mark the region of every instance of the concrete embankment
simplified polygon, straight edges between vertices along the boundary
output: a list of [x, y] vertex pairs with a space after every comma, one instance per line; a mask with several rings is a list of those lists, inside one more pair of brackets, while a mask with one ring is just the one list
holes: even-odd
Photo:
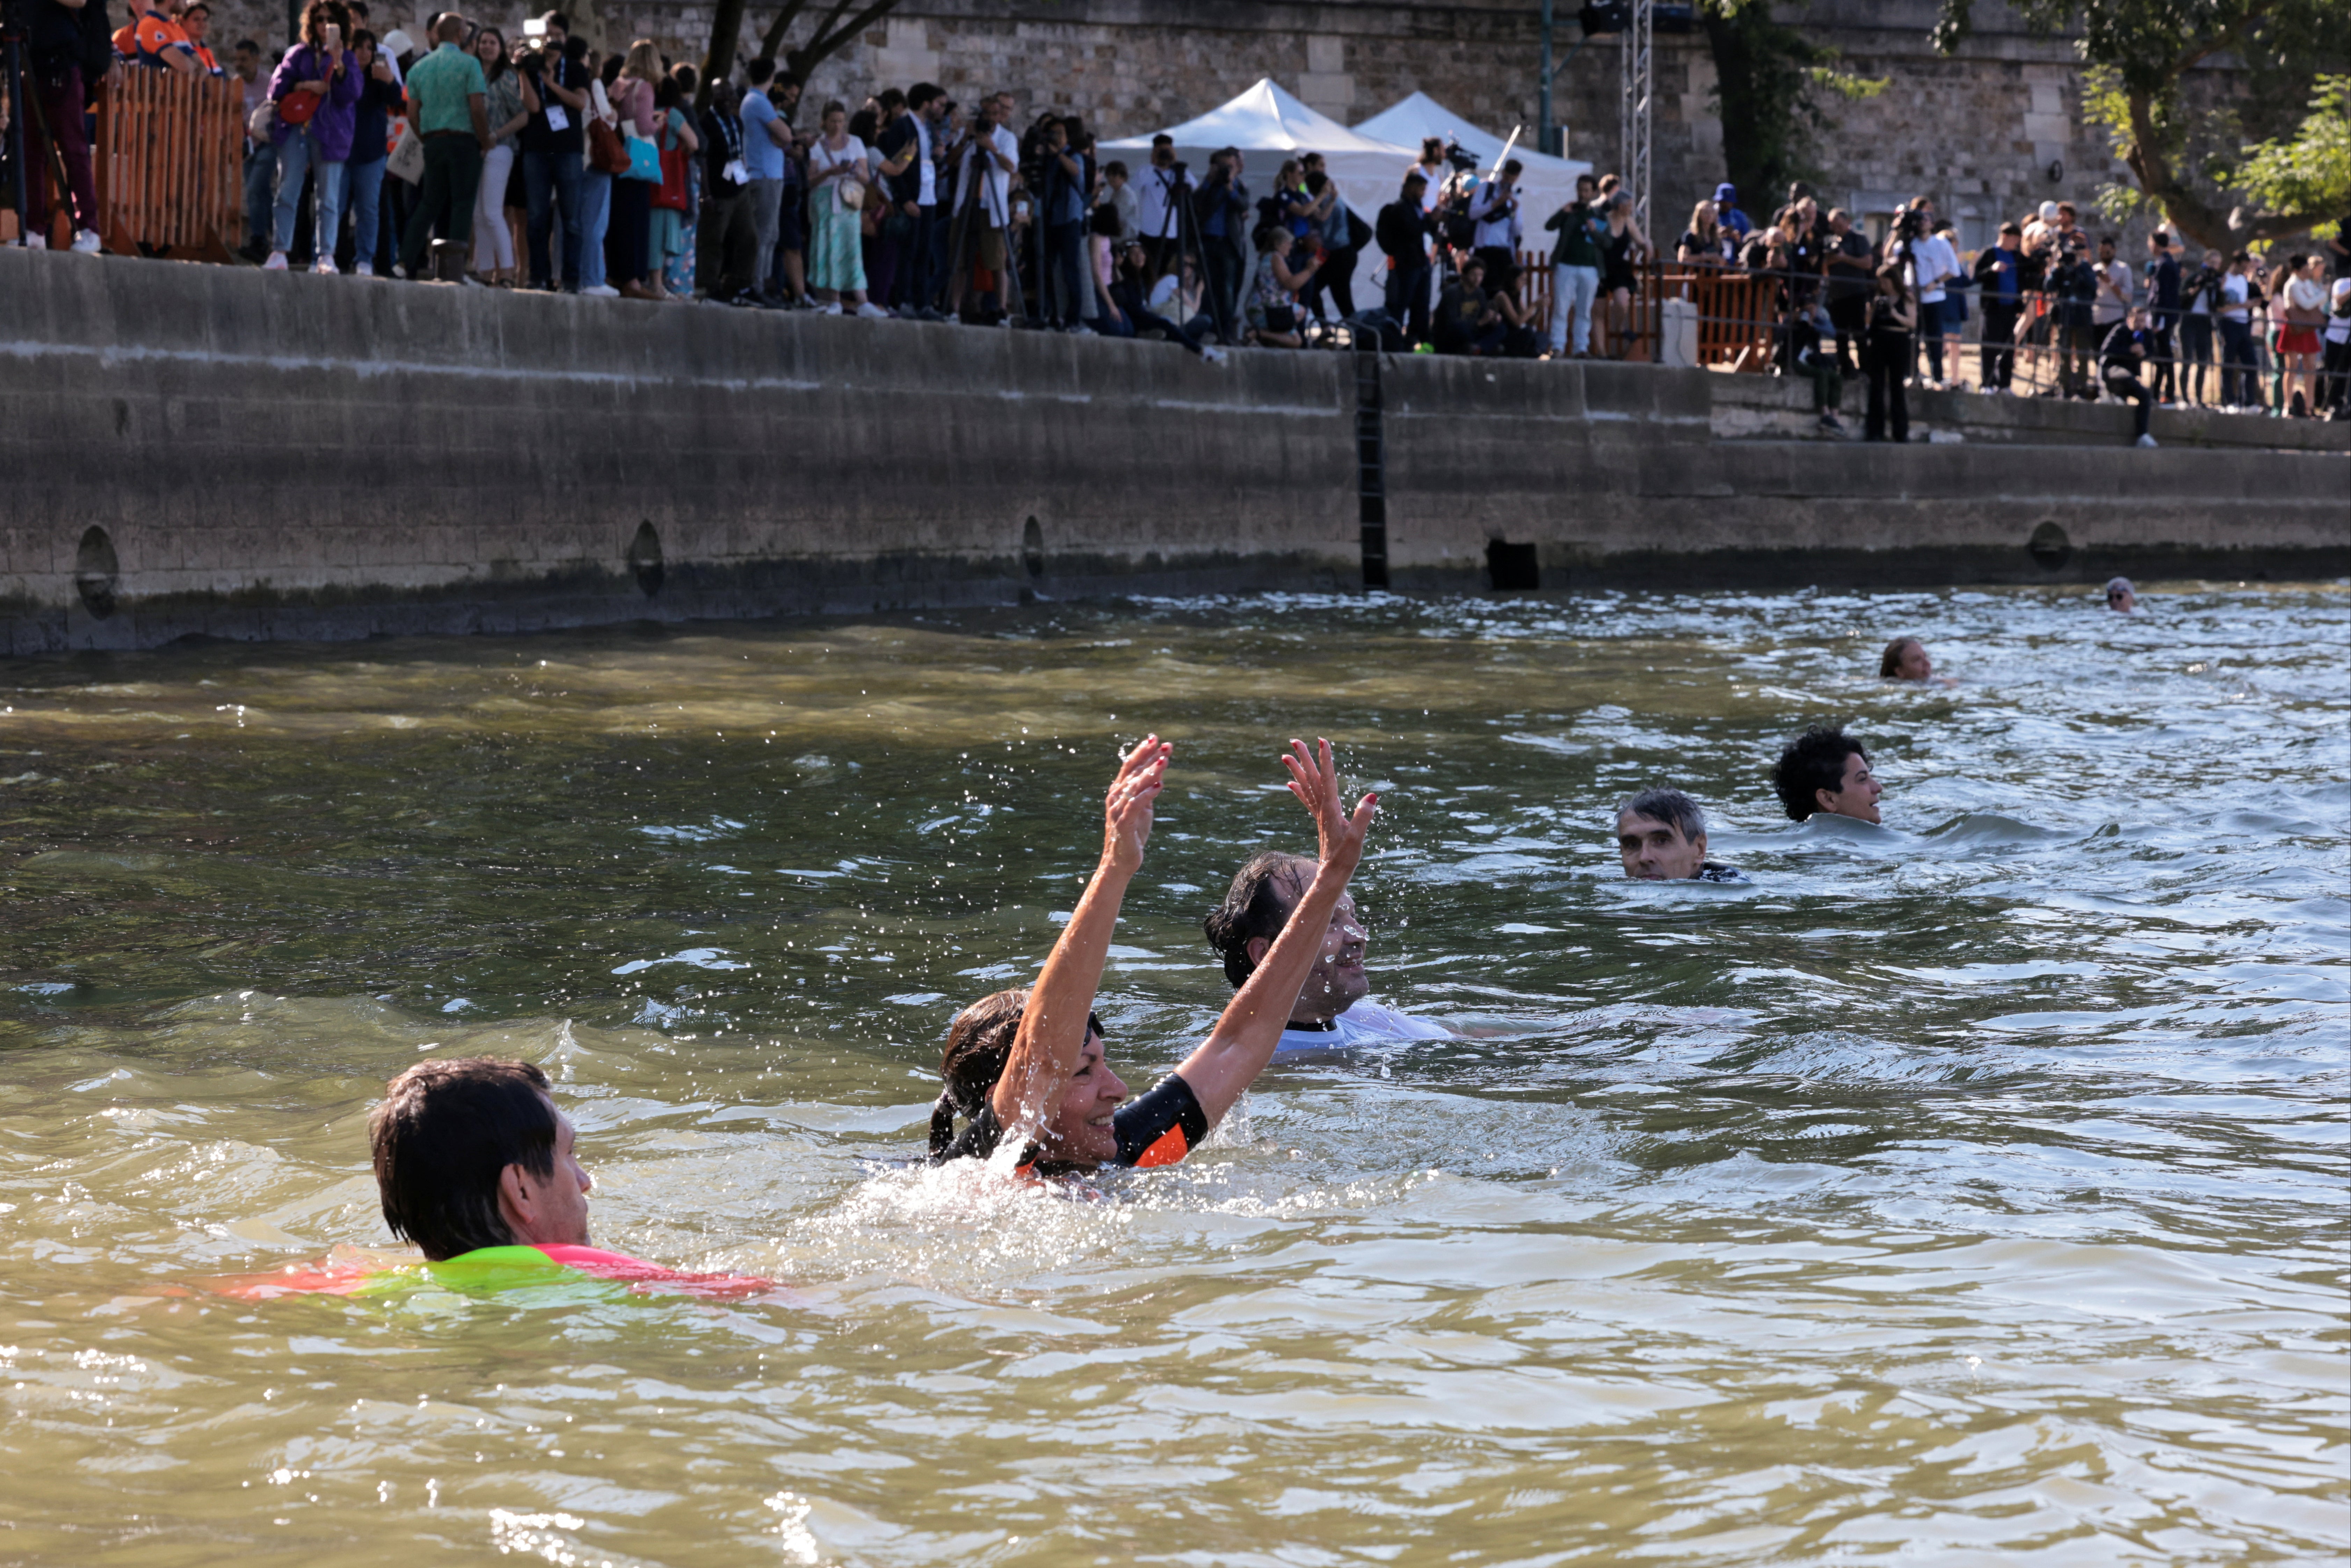
[[303, 639], [1011, 601], [1022, 596], [1356, 586], [1364, 580], [1364, 521], [1384, 512], [1392, 582], [1400, 589], [2069, 581], [2106, 576], [2335, 577], [2351, 570], [2351, 458], [2335, 427], [2294, 427], [2300, 451], [2216, 444], [2132, 451], [2121, 409], [2002, 407], [1996, 437], [1899, 447], [1782, 438], [1787, 389], [1696, 371], [1383, 357], [1374, 382], [1353, 355], [1249, 351], [1211, 367], [1165, 345], [546, 297], [0, 250], [0, 649], [148, 646], [183, 635]]

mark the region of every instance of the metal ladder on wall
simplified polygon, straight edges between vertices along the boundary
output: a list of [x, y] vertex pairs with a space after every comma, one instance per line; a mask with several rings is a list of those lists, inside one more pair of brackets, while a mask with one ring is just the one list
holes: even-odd
[[1366, 347], [1359, 338], [1353, 351], [1356, 393], [1355, 429], [1363, 586], [1368, 590], [1385, 590], [1389, 585], [1379, 346], [1375, 336]]

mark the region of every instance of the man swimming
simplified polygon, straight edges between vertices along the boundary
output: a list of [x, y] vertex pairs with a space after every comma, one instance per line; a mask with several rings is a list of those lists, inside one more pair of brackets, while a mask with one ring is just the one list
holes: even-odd
[[1031, 989], [999, 992], [963, 1009], [951, 1026], [942, 1064], [944, 1087], [931, 1116], [932, 1158], [988, 1157], [1008, 1136], [1019, 1140], [1023, 1172], [1071, 1173], [1113, 1164], [1144, 1168], [1176, 1163], [1201, 1142], [1269, 1063], [1363, 850], [1377, 799], [1366, 794], [1350, 812], [1342, 800], [1329, 742], [1311, 754], [1298, 741], [1284, 758], [1291, 792], [1316, 819], [1321, 852], [1316, 872], [1255, 974], [1241, 987], [1209, 1034], [1165, 1081], [1139, 1099], [1126, 1103], [1126, 1087], [1105, 1060], [1103, 1037], [1092, 1009], [1124, 893], [1141, 864], [1172, 748], [1149, 737], [1124, 759], [1105, 800], [1104, 846], [1096, 870]]
[[2132, 613], [2136, 611], [2137, 598], [2135, 586], [2129, 579], [2118, 576], [2110, 580], [2105, 590], [2105, 598], [2108, 611], [2124, 613]]
[[1616, 812], [1617, 841], [1626, 877], [1644, 880], [1698, 880], [1715, 883], [1742, 882], [1748, 879], [1736, 868], [1708, 860], [1704, 819], [1696, 803], [1679, 790], [1659, 788], [1643, 791], [1622, 802]]
[[[769, 1281], [744, 1277], [685, 1274], [592, 1247], [587, 1204], [593, 1182], [575, 1155], [573, 1124], [554, 1106], [545, 1071], [530, 1062], [480, 1058], [419, 1061], [392, 1080], [370, 1120], [370, 1142], [383, 1217], [394, 1235], [414, 1242], [428, 1262], [558, 1268], [655, 1288], [669, 1285], [693, 1293], [737, 1295], [769, 1289]], [[346, 1281], [317, 1287], [344, 1292]]]
[[1875, 823], [1881, 822], [1878, 802], [1883, 788], [1874, 777], [1865, 749], [1836, 727], [1813, 726], [1784, 748], [1772, 771], [1771, 783], [1790, 819], [1800, 822], [1823, 812]]
[[[1277, 1049], [1280, 1051], [1343, 1048], [1374, 1040], [1450, 1038], [1447, 1028], [1395, 1011], [1371, 1000], [1364, 957], [1369, 938], [1350, 895], [1343, 895], [1332, 911], [1316, 959], [1292, 1005]], [[1238, 990], [1259, 969], [1319, 868], [1313, 858], [1282, 852], [1268, 852], [1256, 856], [1238, 873], [1222, 904], [1204, 918], [1204, 932], [1222, 960], [1228, 979]]]

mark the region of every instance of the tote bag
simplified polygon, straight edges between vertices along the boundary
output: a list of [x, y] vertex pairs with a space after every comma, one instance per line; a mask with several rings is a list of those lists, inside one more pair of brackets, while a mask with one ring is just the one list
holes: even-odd
[[616, 176], [625, 174], [630, 167], [630, 155], [615, 125], [612, 111], [601, 81], [590, 81], [591, 112], [587, 123], [588, 168], [592, 171]]
[[665, 125], [658, 157], [660, 174], [659, 188], [651, 194], [651, 205], [684, 213], [689, 209], [690, 201], [687, 162], [689, 156], [676, 139], [674, 130]]
[[656, 142], [652, 139], [631, 133], [625, 138], [628, 160], [627, 169], [619, 177], [657, 184], [662, 182], [662, 158]]
[[425, 161], [421, 140], [406, 119], [398, 119], [392, 122], [392, 141], [385, 169], [391, 175], [412, 184], [419, 183], [424, 172]]

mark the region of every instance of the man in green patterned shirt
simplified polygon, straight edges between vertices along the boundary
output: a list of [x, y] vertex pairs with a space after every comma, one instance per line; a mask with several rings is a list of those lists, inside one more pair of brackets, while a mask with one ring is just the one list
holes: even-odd
[[486, 81], [480, 60], [459, 47], [468, 24], [453, 11], [441, 16], [434, 30], [434, 50], [407, 72], [406, 88], [410, 121], [422, 141], [425, 162], [417, 204], [404, 235], [400, 259], [406, 276], [414, 278], [435, 223], [445, 219], [447, 237], [435, 247], [438, 273], [445, 278], [462, 278], [483, 160], [490, 138], [486, 109]]

